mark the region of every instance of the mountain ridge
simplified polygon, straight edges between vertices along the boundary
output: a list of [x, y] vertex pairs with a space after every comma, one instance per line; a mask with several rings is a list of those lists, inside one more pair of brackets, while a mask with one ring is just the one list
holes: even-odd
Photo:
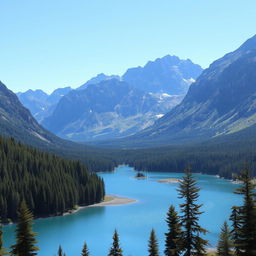
[[198, 78], [196, 82], [191, 85], [189, 90], [182, 102], [161, 118], [157, 120], [153, 126], [149, 127], [135, 135], [128, 137], [123, 140], [117, 142], [125, 147], [144, 143], [148, 145], [157, 143], [161, 145], [167, 141], [169, 144], [186, 143], [194, 142], [223, 134], [233, 133], [248, 127], [256, 123], [256, 88], [255, 84], [256, 78], [256, 35], [248, 40], [236, 50], [223, 56], [223, 57], [213, 62]]
[[[181, 101], [187, 89], [197, 76], [202, 70], [200, 66], [191, 62], [190, 60], [182, 60], [175, 56], [168, 56], [148, 62], [144, 67], [134, 68], [132, 72], [138, 72], [138, 70], [145, 70], [130, 82], [127, 75], [128, 70], [124, 76], [108, 76], [102, 73], [91, 79], [77, 89], [70, 92], [61, 99], [53, 112], [41, 122], [45, 127], [59, 136], [76, 141], [82, 141], [101, 140], [127, 136], [135, 133], [147, 127]], [[147, 113], [140, 108], [127, 115], [120, 114], [120, 109], [130, 111], [136, 106], [143, 105], [146, 101], [151, 103], [152, 107], [148, 107]], [[111, 85], [115, 79], [120, 86], [126, 84], [127, 90], [120, 92], [119, 100], [115, 91], [119, 90], [118, 86]], [[135, 81], [139, 82], [141, 78], [149, 87], [136, 86]], [[151, 85], [151, 77], [154, 77], [154, 86], [157, 88], [152, 92], [149, 88]], [[99, 105], [103, 105], [104, 109], [95, 108], [95, 101]], [[116, 101], [116, 106], [110, 107], [112, 101]], [[177, 95], [171, 95], [167, 93], [172, 90]], [[175, 86], [181, 89], [177, 91], [171, 89]], [[106, 91], [102, 95], [101, 91]], [[136, 90], [138, 97], [134, 93]], [[89, 110], [91, 114], [87, 113]]]
[[179, 97], [173, 97], [173, 101], [168, 102], [170, 97], [166, 96], [161, 98], [161, 104], [157, 97], [139, 90], [126, 83], [126, 82], [114, 79], [109, 79], [96, 84], [89, 84], [85, 90], [75, 90], [62, 98], [52, 115], [43, 122], [44, 126], [53, 132], [65, 138], [69, 138], [70, 133], [73, 140], [81, 138], [80, 140], [85, 139], [89, 140], [94, 139], [108, 138], [112, 136], [123, 136], [132, 132], [134, 133], [140, 129], [150, 125], [149, 120], [156, 120], [158, 115], [161, 115], [167, 111], [174, 100], [179, 100]]

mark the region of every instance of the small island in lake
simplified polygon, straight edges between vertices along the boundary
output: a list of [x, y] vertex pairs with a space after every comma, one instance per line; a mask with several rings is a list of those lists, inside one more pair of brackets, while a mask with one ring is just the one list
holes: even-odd
[[144, 173], [140, 172], [137, 172], [136, 176], [133, 178], [138, 179], [147, 179], [147, 177]]

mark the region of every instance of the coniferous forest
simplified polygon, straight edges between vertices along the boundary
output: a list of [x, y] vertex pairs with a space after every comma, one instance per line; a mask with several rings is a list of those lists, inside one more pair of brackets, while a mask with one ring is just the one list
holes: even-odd
[[21, 144], [12, 139], [7, 139], [0, 136], [0, 175], [1, 179], [0, 188], [0, 215], [2, 222], [17, 221], [17, 208], [22, 200], [25, 200], [35, 217], [54, 215], [58, 215], [72, 209], [77, 205], [87, 205], [99, 202], [104, 198], [105, 192], [103, 180], [94, 173], [90, 173], [79, 161], [67, 160], [48, 153], [41, 152], [33, 148]]

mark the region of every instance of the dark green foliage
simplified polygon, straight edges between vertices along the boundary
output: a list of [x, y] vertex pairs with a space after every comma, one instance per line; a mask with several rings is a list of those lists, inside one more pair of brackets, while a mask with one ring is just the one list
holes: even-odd
[[61, 246], [59, 246], [57, 255], [59, 256], [63, 256], [63, 251]]
[[236, 193], [243, 195], [243, 205], [239, 209], [239, 215], [238, 213], [239, 221], [239, 229], [237, 243], [240, 251], [240, 255], [256, 255], [256, 213], [255, 196], [254, 187], [252, 181], [251, 174], [247, 166], [237, 178], [242, 182], [242, 186], [237, 189]]
[[4, 222], [9, 218], [13, 220], [17, 220], [17, 210], [18, 206], [22, 200], [28, 201], [28, 206], [36, 217], [60, 214], [71, 209], [76, 205], [87, 205], [101, 201], [104, 197], [105, 193], [103, 180], [93, 173], [89, 173], [85, 167], [77, 161], [68, 160], [62, 159], [54, 155], [44, 153], [16, 142], [12, 139], [5, 139], [0, 136], [0, 176], [1, 180], [0, 189], [0, 216]]
[[209, 241], [203, 239], [200, 235], [208, 232], [199, 225], [199, 217], [203, 212], [199, 211], [202, 205], [197, 203], [199, 197], [199, 193], [198, 193], [200, 189], [196, 186], [196, 180], [192, 176], [192, 175], [188, 169], [186, 169], [184, 178], [180, 182], [178, 191], [179, 193], [179, 198], [186, 200], [183, 204], [180, 204], [181, 212], [182, 213], [181, 220], [183, 230], [181, 235], [182, 239], [182, 247], [184, 251], [184, 256], [198, 255], [203, 255], [206, 253], [205, 248]]
[[232, 221], [231, 237], [233, 241], [234, 248], [235, 254], [236, 256], [240, 256], [242, 253], [240, 243], [240, 232], [241, 228], [240, 213], [240, 208], [235, 206], [233, 207], [232, 208], [232, 212], [230, 217], [231, 223]]
[[137, 172], [136, 176], [134, 177], [139, 178], [144, 178], [145, 177], [144, 173], [140, 172]]
[[181, 172], [189, 165], [194, 171], [215, 175], [219, 175], [225, 178], [231, 179], [233, 173], [238, 173], [243, 167], [245, 160], [252, 169], [252, 170], [256, 170], [256, 125], [255, 125], [237, 133], [218, 137], [218, 138], [195, 144], [166, 146], [153, 148], [120, 150], [120, 153], [115, 152], [111, 155], [115, 156], [120, 164], [125, 163], [133, 167], [138, 171], [146, 171], [153, 172], [157, 171], [162, 172]]
[[231, 232], [226, 221], [225, 221], [221, 229], [221, 231], [217, 247], [217, 251], [219, 256], [232, 256], [233, 254], [232, 255], [233, 242], [231, 238]]
[[16, 244], [12, 246], [12, 253], [13, 255], [22, 256], [32, 256], [37, 255], [37, 251], [39, 251], [38, 247], [35, 246], [37, 242], [35, 238], [36, 234], [32, 230], [32, 224], [33, 216], [31, 212], [29, 210], [25, 202], [26, 201], [22, 201], [19, 209], [18, 216], [18, 221], [16, 231]]
[[181, 238], [181, 228], [180, 219], [176, 211], [174, 206], [170, 206], [169, 210], [167, 214], [167, 218], [166, 220], [168, 227], [168, 231], [169, 232], [165, 233], [166, 240], [165, 238], [165, 250], [164, 252], [166, 256], [179, 256], [181, 253], [182, 248], [181, 247], [182, 243]]
[[84, 242], [83, 249], [82, 250], [82, 254], [80, 255], [85, 256], [89, 256], [89, 252], [86, 242]]
[[151, 231], [149, 240], [148, 249], [149, 254], [147, 255], [152, 256], [159, 256], [158, 243], [154, 229], [151, 230], [153, 231]]
[[119, 244], [119, 236], [117, 232], [117, 230], [114, 231], [113, 239], [113, 243], [111, 248], [110, 248], [108, 256], [122, 256], [123, 254], [122, 255], [122, 250]]
[[66, 256], [66, 255], [63, 251], [62, 247], [60, 246], [59, 246], [57, 254], [57, 256]]

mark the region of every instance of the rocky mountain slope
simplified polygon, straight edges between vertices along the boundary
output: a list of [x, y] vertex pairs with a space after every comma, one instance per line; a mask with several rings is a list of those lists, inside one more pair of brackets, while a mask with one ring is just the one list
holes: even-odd
[[[44, 143], [48, 144], [55, 143], [55, 136], [47, 131], [42, 127], [41, 127], [30, 113], [28, 109], [24, 108], [22, 104], [19, 101], [16, 95], [11, 91], [1, 82], [0, 83], [0, 127], [1, 135], [10, 136], [14, 137], [18, 140], [24, 142], [27, 140], [31, 140], [32, 144], [37, 141], [40, 144]], [[40, 91], [39, 93], [43, 95]]]
[[83, 90], [75, 90], [70, 93], [61, 99], [52, 115], [42, 122], [45, 127], [61, 137], [67, 138], [80, 141], [102, 139], [125, 136], [136, 132], [151, 125], [154, 121], [168, 111], [172, 106], [173, 102], [181, 100], [178, 96], [172, 97], [168, 95], [164, 95], [160, 98], [145, 92], [141, 91], [122, 81], [114, 79], [103, 81], [97, 84], [90, 84]]
[[211, 64], [199, 77], [196, 82], [192, 84], [186, 96], [182, 102], [172, 110], [160, 119], [152, 126], [139, 133], [133, 137], [128, 138], [124, 145], [128, 144], [132, 144], [139, 139], [141, 144], [142, 141], [162, 144], [167, 142], [170, 143], [176, 143], [193, 141], [236, 132], [256, 124], [256, 36], [254, 36], [237, 49]]
[[59, 88], [55, 90], [49, 95], [43, 91], [41, 90], [29, 90], [25, 92], [18, 92], [17, 95], [20, 101], [25, 107], [29, 109], [32, 114], [37, 120], [39, 122], [40, 122], [45, 118], [50, 115], [56, 106], [60, 99], [72, 90], [71, 87], [66, 87], [64, 88]]
[[175, 56], [166, 55], [165, 57], [156, 59], [155, 61], [150, 61], [143, 67], [139, 67], [128, 69], [126, 73], [122, 77], [123, 80], [137, 88], [143, 90], [147, 92], [158, 93], [166, 93], [172, 95], [177, 95], [186, 94], [191, 83], [195, 81], [202, 71], [202, 68], [198, 65], [194, 64], [190, 59], [182, 60]]

